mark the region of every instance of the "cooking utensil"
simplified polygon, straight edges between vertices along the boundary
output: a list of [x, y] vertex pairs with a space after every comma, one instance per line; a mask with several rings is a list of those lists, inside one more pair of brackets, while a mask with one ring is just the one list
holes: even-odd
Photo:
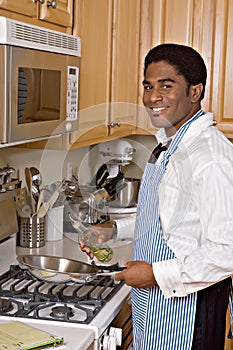
[[44, 190], [43, 188], [40, 192], [37, 204], [36, 212], [38, 213], [39, 211], [39, 209], [42, 203], [44, 195]]
[[25, 169], [25, 177], [27, 189], [30, 203], [32, 210], [33, 215], [35, 212], [35, 201], [33, 196], [32, 187], [32, 178], [30, 170], [27, 166]]
[[22, 207], [27, 204], [26, 189], [24, 188], [19, 188], [21, 189], [16, 189], [15, 191], [16, 193], [14, 197], [15, 202], [20, 206], [18, 207]]
[[27, 204], [26, 191], [25, 187], [20, 189], [16, 189], [16, 194], [14, 197], [15, 204], [17, 212], [19, 216], [19, 217], [28, 218], [31, 216], [31, 212], [32, 212], [30, 205]]
[[39, 188], [42, 182], [42, 176], [39, 170], [35, 167], [30, 167], [30, 171], [32, 176], [32, 180], [33, 184], [38, 188], [39, 191]]
[[106, 164], [102, 164], [104, 165], [101, 165], [93, 179], [92, 180], [91, 179], [90, 186], [94, 186], [97, 188], [95, 189], [100, 189], [105, 183], [109, 175], [108, 169]]
[[40, 193], [38, 188], [32, 183], [32, 193], [35, 203], [37, 203], [39, 199], [39, 193]]
[[24, 214], [23, 218], [24, 217], [30, 218], [32, 214], [32, 211], [30, 205], [26, 204], [21, 208], [23, 214]]
[[56, 201], [59, 195], [61, 189], [63, 185], [65, 180], [63, 180], [56, 188], [55, 190], [51, 196], [48, 200], [48, 201], [42, 203], [42, 204], [39, 208], [39, 209], [37, 213], [37, 217], [39, 218], [44, 217], [50, 208], [52, 208], [52, 207]]
[[46, 281], [60, 283], [64, 283], [70, 281], [76, 282], [83, 281], [87, 282], [99, 275], [103, 275], [114, 276], [116, 272], [122, 271], [126, 267], [122, 267], [116, 264], [109, 266], [104, 266], [92, 264], [88, 264], [80, 261], [60, 257], [44, 255], [22, 255], [17, 257], [18, 262], [21, 267], [28, 270], [32, 275], [38, 279]]
[[45, 216], [50, 208], [52, 208], [53, 205], [56, 201], [59, 195], [59, 191], [58, 190], [56, 191], [52, 194], [50, 198], [47, 202], [43, 202], [38, 211], [37, 216], [40, 218]]

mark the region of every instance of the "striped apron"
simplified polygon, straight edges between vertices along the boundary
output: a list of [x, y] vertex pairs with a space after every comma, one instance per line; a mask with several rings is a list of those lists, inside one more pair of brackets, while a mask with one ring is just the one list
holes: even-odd
[[[185, 297], [165, 299], [159, 287], [155, 287], [143, 289], [132, 288], [133, 334], [133, 346], [134, 350], [190, 350], [192, 345], [193, 332], [195, 320], [196, 300], [196, 292]], [[133, 256], [133, 260], [140, 260], [149, 262], [151, 264], [159, 261], [176, 258], [175, 256], [164, 240], [158, 212], [158, 189], [167, 166], [170, 157], [174, 152], [191, 123], [202, 115], [204, 111], [200, 110], [187, 122], [179, 129], [164, 155], [160, 164], [156, 164], [147, 163], [141, 183], [138, 203], [134, 245]]]

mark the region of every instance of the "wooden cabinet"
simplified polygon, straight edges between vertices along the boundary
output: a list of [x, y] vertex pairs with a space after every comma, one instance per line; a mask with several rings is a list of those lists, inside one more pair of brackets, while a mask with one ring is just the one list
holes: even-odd
[[79, 114], [80, 128], [79, 132], [72, 135], [72, 143], [75, 143], [74, 148], [84, 142], [90, 143], [96, 143], [110, 138], [114, 138], [134, 134], [137, 118], [138, 81], [137, 83], [139, 59], [140, 9], [140, 0], [91, 0], [87, 1], [83, 0], [76, 0], [74, 4], [74, 29], [73, 34], [81, 37], [82, 45], [79, 98]]
[[[204, 110], [213, 112], [218, 128], [224, 132], [227, 137], [233, 138], [233, 101], [231, 97], [231, 93], [233, 85], [232, 79], [233, 69], [231, 64], [233, 57], [233, 44], [231, 38], [231, 25], [233, 25], [233, 2], [228, 0], [144, 0], [142, 5], [141, 16], [141, 36], [140, 59], [140, 66], [143, 67], [143, 61], [145, 56], [149, 49], [158, 44], [168, 42], [174, 42], [189, 45], [198, 50], [206, 62], [208, 73], [205, 98], [202, 104]], [[141, 126], [149, 130], [154, 130], [148, 118], [139, 118]], [[139, 96], [139, 103], [142, 104], [142, 87]], [[138, 81], [142, 81], [142, 75], [143, 71], [141, 68]]]
[[192, 46], [202, 54], [207, 66], [208, 73], [205, 100], [201, 103], [204, 110], [213, 112], [218, 128], [224, 132], [228, 137], [233, 138], [233, 102], [231, 98], [233, 69], [231, 64], [233, 57], [233, 45], [230, 35], [230, 29], [233, 22], [233, 2], [229, 0], [103, 0], [58, 0], [56, 9], [48, 6], [48, 0], [42, 0], [35, 2], [31, 0], [22, 0], [18, 3], [14, 0], [7, 0], [0, 3], [0, 15], [6, 15], [16, 19], [22, 20], [54, 29], [69, 32], [73, 22], [72, 33], [81, 37], [82, 43], [79, 98], [79, 111], [80, 130], [71, 135], [67, 142], [67, 135], [65, 144], [72, 148], [80, 147], [136, 133], [154, 133], [154, 129], [143, 106], [142, 99], [143, 91], [142, 87], [144, 58], [149, 49], [158, 44], [166, 42], [174, 42]]
[[35, 17], [37, 16], [37, 4], [35, 3], [31, 0], [23, 0], [19, 1], [11, 0], [5, 0], [7, 1], [0, 2], [0, 9], [4, 9], [13, 13], [24, 15], [24, 16]]
[[71, 28], [73, 24], [73, 0], [45, 0], [44, 4], [40, 4], [39, 15], [39, 19], [45, 21], [62, 26]]
[[[140, 66], [142, 67], [140, 71], [139, 80], [143, 81], [143, 67], [145, 55], [153, 47], [161, 43], [172, 42], [180, 44], [190, 45], [199, 50], [203, 55], [203, 51], [209, 55], [209, 50], [210, 40], [203, 41], [203, 13], [205, 13], [205, 20], [206, 25], [212, 21], [208, 18], [213, 14], [211, 12], [207, 11], [208, 1], [196, 0], [145, 0], [142, 5], [141, 32]], [[154, 129], [150, 121], [149, 117], [139, 118], [141, 127], [153, 131]], [[142, 100], [143, 90], [141, 85], [140, 89], [139, 100], [139, 104], [142, 104]], [[210, 59], [206, 61], [209, 70], [211, 62]], [[211, 35], [211, 28], [209, 28], [209, 35]], [[208, 106], [208, 101], [204, 103]], [[209, 84], [209, 79], [207, 84]]]
[[229, 0], [216, 0], [215, 2], [214, 30], [213, 55], [212, 92], [212, 107], [217, 123], [218, 128], [225, 133], [227, 137], [233, 138], [233, 101], [232, 97], [233, 83], [232, 79], [233, 73], [232, 60], [233, 62], [233, 49], [232, 34], [231, 30], [233, 25], [233, 2]]
[[22, 0], [18, 1], [12, 0], [6, 0], [0, 3], [0, 15], [13, 18], [14, 19], [34, 24], [69, 33], [71, 30], [73, 23], [73, 0], [33, 0]]

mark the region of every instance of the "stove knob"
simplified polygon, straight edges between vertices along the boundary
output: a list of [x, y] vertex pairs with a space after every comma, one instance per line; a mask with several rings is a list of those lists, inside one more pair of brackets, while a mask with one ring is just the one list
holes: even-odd
[[109, 335], [112, 336], [114, 336], [116, 340], [116, 344], [117, 346], [121, 346], [122, 344], [122, 329], [120, 328], [110, 327]]
[[105, 335], [104, 334], [103, 341], [103, 345], [102, 349], [104, 350], [108, 350], [108, 348], [109, 336]]
[[103, 339], [103, 350], [116, 350], [116, 340], [115, 336], [109, 336], [105, 335]]
[[109, 345], [108, 350], [116, 350], [116, 340], [115, 336], [110, 336], [109, 339]]

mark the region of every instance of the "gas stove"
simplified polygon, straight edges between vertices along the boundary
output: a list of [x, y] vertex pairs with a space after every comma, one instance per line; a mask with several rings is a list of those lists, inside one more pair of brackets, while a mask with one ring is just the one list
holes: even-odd
[[11, 265], [9, 270], [0, 276], [0, 316], [20, 317], [46, 320], [52, 320], [64, 322], [68, 321], [74, 323], [89, 324], [101, 310], [106, 303], [119, 291], [123, 284], [123, 282], [116, 284], [111, 277], [103, 276], [99, 276], [95, 279], [87, 283], [83, 284], [68, 283], [66, 284], [61, 283], [57, 284], [37, 280], [36, 278], [32, 277], [28, 271], [20, 268], [19, 265]]
[[[90, 282], [79, 284], [73, 282], [63, 283], [58, 283], [41, 281], [32, 276], [26, 269], [22, 269], [17, 263], [16, 256], [16, 238], [13, 236], [0, 245], [0, 324], [12, 321], [19, 321], [42, 330], [48, 331], [55, 335], [64, 338], [64, 343], [58, 349], [75, 350], [95, 349], [93, 350], [108, 349], [108, 347], [103, 347], [103, 340], [109, 332], [109, 326], [122, 308], [129, 296], [130, 290], [123, 282], [117, 283], [109, 276], [99, 276]], [[64, 238], [64, 246], [67, 249], [67, 244], [74, 245], [70, 239]], [[36, 252], [39, 254], [47, 248], [40, 248]], [[71, 252], [71, 247], [67, 250]], [[35, 254], [35, 250], [30, 253]]]

